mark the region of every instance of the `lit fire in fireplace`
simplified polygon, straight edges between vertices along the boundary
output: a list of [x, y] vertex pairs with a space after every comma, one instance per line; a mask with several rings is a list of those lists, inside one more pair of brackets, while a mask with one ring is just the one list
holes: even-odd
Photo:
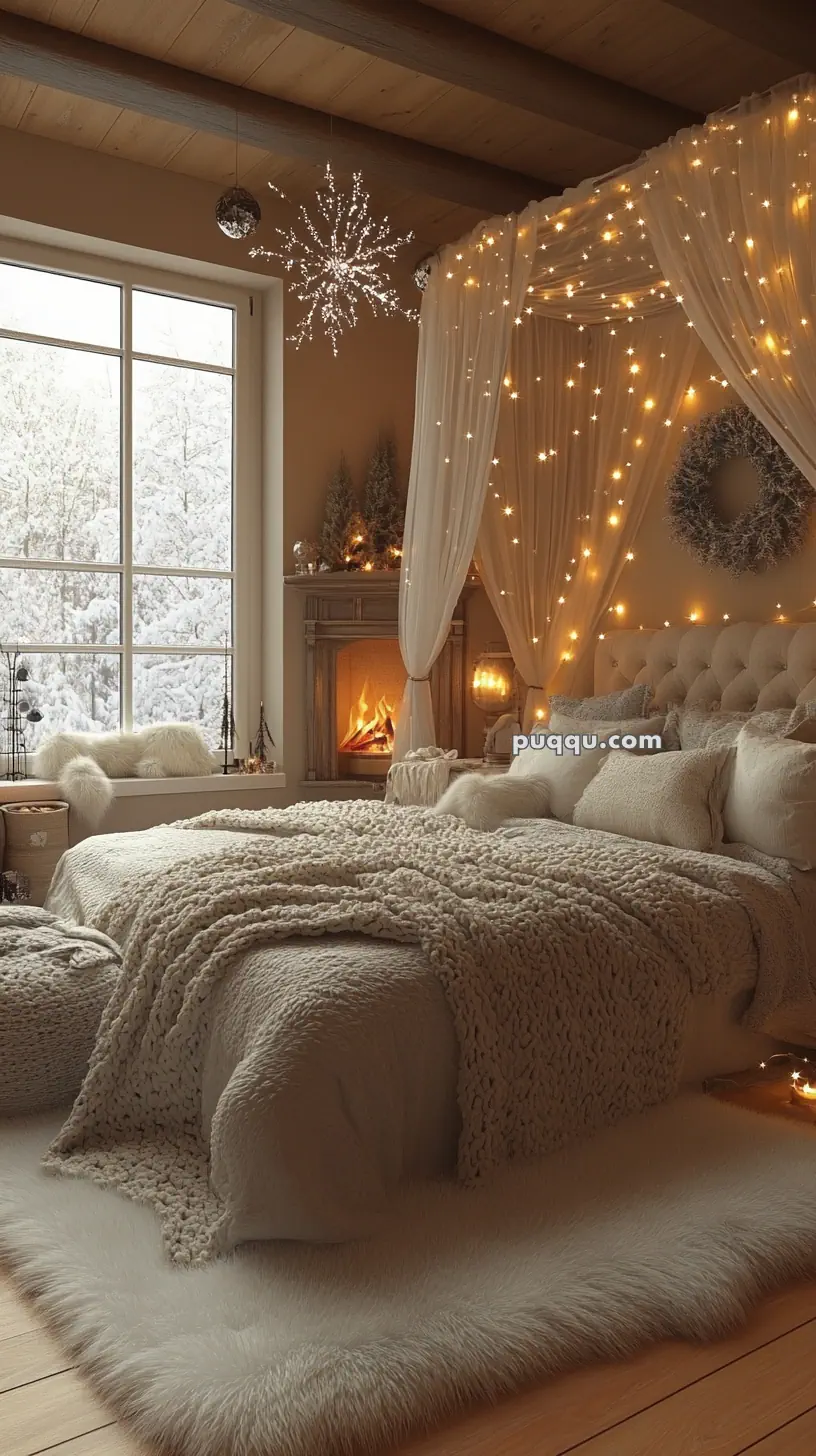
[[394, 740], [394, 705], [389, 703], [381, 696], [372, 711], [367, 700], [369, 685], [366, 680], [357, 703], [350, 711], [348, 731], [339, 746], [339, 751], [347, 753], [392, 754]]

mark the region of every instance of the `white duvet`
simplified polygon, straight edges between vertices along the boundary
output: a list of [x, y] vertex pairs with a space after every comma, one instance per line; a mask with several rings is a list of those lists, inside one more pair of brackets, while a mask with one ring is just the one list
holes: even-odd
[[[252, 1141], [231, 1164], [232, 1244], [261, 1236], [343, 1240], [365, 1232], [377, 1223], [388, 1194], [398, 1181], [446, 1172], [453, 1167], [460, 1122], [456, 1099], [458, 1048], [451, 1015], [440, 981], [417, 946], [335, 935], [320, 944], [320, 957], [314, 955], [315, 942], [299, 938], [252, 951], [217, 989], [204, 1068], [202, 1118], [207, 1131], [227, 1085], [244, 1076], [252, 1057], [254, 1020], [274, 1018], [282, 986], [302, 990], [302, 1011], [252, 1129]], [[181, 861], [237, 846], [234, 831], [162, 828], [139, 834], [106, 836], [85, 842], [64, 857], [48, 903], [60, 914], [91, 923], [106, 902], [134, 878], [149, 869], [152, 876]], [[583, 833], [548, 821], [523, 832], [574, 837]], [[744, 955], [732, 991], [746, 987]], [[779, 894], [792, 904], [789, 888], [780, 883]], [[241, 1187], [235, 1187], [235, 1166], [239, 1166]], [[700, 968], [699, 985], [705, 985], [705, 967]], [[218, 1185], [217, 1158], [211, 1176]]]

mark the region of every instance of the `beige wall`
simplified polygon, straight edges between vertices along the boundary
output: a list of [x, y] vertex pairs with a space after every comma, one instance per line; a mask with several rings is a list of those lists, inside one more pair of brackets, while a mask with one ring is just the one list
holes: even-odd
[[[396, 440], [399, 466], [407, 480], [412, 427], [417, 334], [416, 325], [404, 319], [364, 320], [342, 341], [337, 360], [323, 338], [302, 347], [283, 346], [282, 525], [279, 500], [273, 501], [264, 531], [264, 552], [269, 581], [264, 611], [265, 694], [269, 720], [287, 773], [289, 798], [295, 793], [303, 772], [303, 652], [300, 596], [285, 599], [280, 577], [292, 568], [291, 545], [299, 537], [319, 532], [326, 486], [342, 450], [346, 453], [355, 481], [360, 483], [379, 432], [388, 433]], [[247, 246], [225, 239], [212, 218], [220, 186], [18, 132], [2, 130], [0, 136], [1, 211], [8, 220], [4, 231], [20, 232], [19, 223], [75, 236], [40, 240], [99, 247], [99, 240], [206, 265], [243, 270], [265, 280], [280, 267], [249, 258]], [[270, 239], [275, 220], [283, 222], [282, 206], [269, 195], [261, 197], [265, 220], [258, 240]], [[272, 479], [282, 443], [269, 425], [266, 440], [266, 473]], [[273, 348], [267, 354], [264, 387], [268, 399], [279, 386]], [[408, 256], [399, 281], [407, 300], [414, 303]], [[296, 307], [287, 300], [283, 326], [288, 333], [296, 319]], [[117, 820], [138, 814], [128, 801], [117, 809]]]
[[[771, 621], [782, 615], [798, 622], [816, 619], [816, 507], [806, 547], [774, 569], [733, 578], [723, 570], [702, 567], [687, 550], [672, 539], [667, 518], [666, 480], [659, 482], [633, 547], [635, 560], [625, 568], [614, 598], [627, 606], [621, 626], [661, 627], [666, 619], [673, 624], [688, 622], [690, 612], [697, 611], [702, 622], [719, 622], [727, 612], [731, 620]], [[726, 519], [732, 519], [756, 498], [756, 475], [745, 460], [728, 463], [715, 477], [713, 494]], [[483, 590], [477, 591], [468, 603], [470, 660], [492, 640], [503, 640], [502, 631]], [[688, 422], [692, 423], [702, 414], [736, 402], [732, 391], [724, 392], [707, 378], [714, 370], [710, 360], [704, 359], [699, 366], [694, 410], [689, 407]], [[577, 690], [592, 691], [592, 654], [579, 665]], [[473, 752], [483, 720], [472, 705], [469, 711], [469, 751]]]
[[[270, 719], [288, 777], [287, 798], [296, 797], [303, 771], [303, 639], [301, 594], [285, 594], [280, 579], [291, 567], [291, 545], [298, 537], [318, 534], [326, 486], [342, 450], [359, 485], [379, 431], [395, 437], [403, 485], [407, 482], [413, 415], [417, 334], [415, 325], [400, 319], [364, 321], [342, 341], [336, 361], [325, 339], [302, 347], [284, 346], [282, 440], [267, 436], [267, 472], [273, 476], [276, 453], [281, 462], [283, 509], [273, 500], [265, 523], [264, 552], [269, 585], [264, 611], [265, 687]], [[269, 265], [249, 258], [247, 248], [223, 238], [211, 215], [219, 186], [17, 132], [1, 131], [2, 192], [0, 206], [8, 218], [85, 237], [256, 274], [261, 281], [269, 278]], [[805, 552], [773, 571], [733, 581], [722, 571], [708, 572], [670, 538], [665, 518], [665, 488], [661, 481], [634, 547], [636, 560], [625, 570], [618, 596], [627, 603], [626, 625], [653, 626], [680, 620], [697, 608], [708, 622], [723, 617], [769, 620], [779, 613], [801, 613], [816, 594], [816, 530]], [[468, 666], [490, 642], [503, 642], [503, 634], [482, 589], [467, 599]], [[154, 811], [155, 801], [125, 800], [116, 808], [116, 827], [134, 827]], [[483, 717], [467, 699], [467, 752], [479, 753], [483, 732]], [[732, 397], [705, 385], [698, 392], [700, 409], [717, 408]], [[750, 495], [744, 471], [724, 492], [731, 504]], [[264, 388], [269, 399], [277, 388], [273, 350], [268, 356]], [[272, 197], [263, 197], [267, 238], [278, 215]], [[406, 298], [412, 299], [407, 252], [401, 282]], [[296, 312], [288, 303], [283, 326], [291, 328]], [[198, 812], [205, 805], [185, 799], [186, 812]]]

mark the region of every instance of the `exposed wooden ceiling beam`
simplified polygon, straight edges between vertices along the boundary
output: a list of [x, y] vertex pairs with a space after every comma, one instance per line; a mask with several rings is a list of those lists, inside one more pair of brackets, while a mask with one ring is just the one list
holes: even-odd
[[519, 173], [291, 103], [76, 34], [0, 10], [0, 72], [231, 140], [235, 138], [264, 150], [322, 165], [329, 157], [340, 170], [365, 169], [366, 176], [481, 210], [486, 215], [519, 210], [534, 198], [554, 195], [562, 190], [558, 185]]
[[816, 68], [816, 7], [811, 0], [668, 0], [674, 7], [701, 19], [714, 27], [794, 64], [799, 72]]
[[527, 46], [415, 0], [232, 0], [236, 4], [262, 16], [287, 23], [440, 80], [639, 150], [663, 141], [680, 128], [701, 120], [695, 113]]

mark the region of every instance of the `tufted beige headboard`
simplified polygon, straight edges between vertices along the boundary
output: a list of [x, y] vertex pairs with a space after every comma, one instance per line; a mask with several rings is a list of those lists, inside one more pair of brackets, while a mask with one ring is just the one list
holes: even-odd
[[784, 624], [758, 624], [741, 622], [720, 625], [610, 631], [597, 644], [594, 669], [594, 693], [605, 693], [637, 683], [650, 682], [655, 694], [655, 705], [661, 707], [682, 702], [742, 711], [793, 706], [799, 702], [816, 701], [816, 622], [799, 626]]

